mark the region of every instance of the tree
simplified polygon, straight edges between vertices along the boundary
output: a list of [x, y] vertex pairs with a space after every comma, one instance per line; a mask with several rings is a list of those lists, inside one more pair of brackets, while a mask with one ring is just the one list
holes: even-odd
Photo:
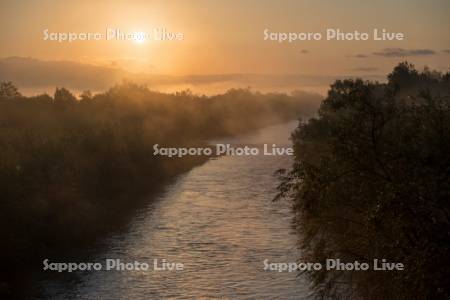
[[403, 62], [399, 64], [398, 64], [388, 76], [389, 83], [393, 86], [402, 87], [407, 87], [412, 85], [416, 83], [419, 79], [419, 74], [415, 68], [414, 69], [414, 65], [407, 62]]
[[76, 97], [68, 90], [64, 88], [56, 88], [54, 96], [54, 99], [55, 103], [67, 104], [74, 103], [77, 101]]
[[87, 101], [92, 100], [92, 94], [90, 90], [87, 90], [83, 91], [80, 95], [80, 101]]
[[21, 97], [21, 95], [18, 90], [13, 84], [13, 83], [9, 81], [10, 82], [1, 82], [0, 85], [0, 98], [13, 99], [20, 97]]
[[[300, 124], [292, 136], [295, 152], [295, 162], [291, 172], [283, 175], [279, 191], [293, 199], [303, 251], [303, 260], [323, 262], [329, 258], [349, 262], [371, 262], [375, 259], [385, 258], [392, 262], [399, 262], [405, 265], [406, 272], [351, 272], [325, 269], [309, 273], [318, 295], [334, 298], [347, 298], [382, 299], [421, 299], [448, 299], [450, 294], [448, 281], [450, 210], [449, 196], [450, 186], [450, 94], [443, 77], [430, 78], [431, 70], [419, 74], [409, 63], [400, 63], [390, 75], [388, 85], [352, 80], [338, 81], [331, 86], [328, 96], [322, 103], [317, 117]], [[415, 97], [418, 101], [404, 101]], [[396, 85], [396, 90], [392, 92], [392, 85]]]

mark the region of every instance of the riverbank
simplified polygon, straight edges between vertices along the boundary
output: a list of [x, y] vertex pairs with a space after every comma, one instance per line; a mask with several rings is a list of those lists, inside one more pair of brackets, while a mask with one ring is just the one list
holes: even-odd
[[43, 268], [43, 261], [50, 256], [55, 261], [67, 261], [74, 257], [78, 257], [86, 249], [90, 248], [99, 240], [124, 229], [135, 216], [138, 211], [145, 207], [170, 184], [183, 174], [206, 162], [209, 158], [201, 156], [193, 158], [183, 158], [163, 164], [163, 168], [170, 170], [164, 177], [160, 177], [145, 188], [141, 186], [136, 189], [127, 190], [125, 194], [119, 194], [109, 199], [111, 204], [95, 211], [90, 211], [94, 216], [81, 215], [70, 224], [66, 222], [65, 226], [73, 226], [73, 228], [66, 227], [67, 231], [56, 228], [57, 232], [46, 232], [52, 236], [51, 243], [41, 244], [49, 240], [33, 241], [34, 245], [27, 246], [27, 253], [16, 252], [10, 254], [15, 260], [8, 260], [3, 263], [2, 275], [6, 276], [2, 282], [2, 289], [1, 294], [18, 298], [41, 297], [40, 291], [35, 288], [36, 280], [41, 277]]
[[[384, 84], [359, 80], [336, 81], [331, 87], [327, 97], [321, 105], [318, 116], [299, 125], [292, 136], [295, 152], [295, 162], [280, 187], [281, 194], [292, 200], [297, 218], [296, 224], [300, 234], [300, 244], [302, 248], [302, 259], [323, 264], [336, 259], [348, 263], [349, 267], [314, 270], [306, 270], [317, 294], [327, 298], [340, 299], [354, 298], [363, 299], [448, 299], [450, 295], [448, 280], [448, 264], [450, 241], [448, 233], [450, 209], [449, 201], [450, 181], [450, 73], [443, 74], [426, 69], [422, 72], [418, 71], [411, 64], [401, 63], [387, 76], [388, 82]], [[372, 269], [357, 271], [353, 269], [355, 262], [363, 262]]]

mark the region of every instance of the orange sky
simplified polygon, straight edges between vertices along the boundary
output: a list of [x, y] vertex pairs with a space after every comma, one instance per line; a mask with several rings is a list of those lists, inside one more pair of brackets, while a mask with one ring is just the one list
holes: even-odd
[[[448, 70], [450, 63], [450, 37], [448, 33], [450, 26], [450, 0], [421, 1], [417, 0], [387, 1], [317, 1], [302, 0], [294, 1], [198, 1], [1, 1], [0, 18], [0, 59], [13, 56], [36, 58], [40, 60], [66, 60], [123, 69], [130, 72], [173, 75], [204, 74], [297, 74], [322, 76], [386, 74], [399, 61], [408, 60], [420, 67], [424, 65], [443, 71]], [[43, 30], [48, 29], [52, 32], [104, 32], [107, 27], [128, 31], [141, 31], [150, 32], [155, 28], [165, 28], [172, 32], [184, 33], [184, 41], [147, 41], [141, 44], [130, 41], [79, 41], [61, 43], [43, 40]], [[285, 43], [264, 40], [263, 32], [265, 28], [279, 32], [323, 32], [328, 28], [339, 28], [345, 31], [371, 32], [375, 28], [404, 33], [406, 37], [404, 41], [308, 41]], [[400, 50], [390, 54], [386, 52], [386, 47]]]

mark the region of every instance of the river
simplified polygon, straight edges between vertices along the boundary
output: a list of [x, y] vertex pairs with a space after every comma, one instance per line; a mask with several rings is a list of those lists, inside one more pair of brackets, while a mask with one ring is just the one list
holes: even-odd
[[[127, 228], [100, 242], [87, 257], [87, 261], [101, 262], [108, 258], [120, 259], [124, 262], [136, 261], [153, 263], [153, 259], [182, 263], [184, 267], [183, 271], [86, 271], [68, 275], [55, 274], [40, 283], [43, 294], [51, 299], [194, 299], [307, 299], [309, 292], [307, 280], [296, 273], [265, 271], [263, 262], [266, 258], [271, 262], [294, 262], [301, 256], [296, 246], [298, 237], [292, 226], [292, 213], [288, 202], [271, 202], [275, 194], [277, 182], [273, 175], [277, 169], [290, 167], [292, 156], [260, 156], [224, 156], [210, 160], [181, 176], [144, 209], [140, 211]], [[281, 145], [290, 145], [288, 138], [297, 122], [267, 127], [256, 133], [216, 142], [240, 145], [261, 145], [265, 143]]]

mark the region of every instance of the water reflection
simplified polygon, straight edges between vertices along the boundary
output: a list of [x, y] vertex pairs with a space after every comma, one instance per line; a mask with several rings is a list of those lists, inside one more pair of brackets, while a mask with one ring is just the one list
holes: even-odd
[[[92, 261], [103, 261], [107, 258], [117, 258], [123, 261], [142, 261], [151, 263], [156, 259], [184, 263], [184, 271], [110, 271], [88, 272], [77, 274], [78, 282], [68, 288], [67, 281], [51, 279], [43, 283], [46, 294], [57, 299], [75, 298], [126, 299], [191, 298], [250, 299], [303, 299], [308, 292], [307, 284], [294, 273], [283, 273], [267, 272], [263, 270], [263, 259], [282, 262], [295, 261], [299, 256], [296, 246], [296, 236], [291, 227], [292, 215], [287, 203], [275, 203], [271, 201], [275, 193], [276, 182], [273, 177], [274, 170], [290, 165], [291, 157], [248, 156], [244, 157], [235, 156], [213, 159], [182, 176], [156, 201], [136, 217], [128, 230], [103, 241], [106, 248], [88, 259]], [[274, 143], [288, 145], [288, 135], [296, 125], [292, 123], [267, 128], [255, 134], [221, 141], [221, 143], [250, 144]]]

